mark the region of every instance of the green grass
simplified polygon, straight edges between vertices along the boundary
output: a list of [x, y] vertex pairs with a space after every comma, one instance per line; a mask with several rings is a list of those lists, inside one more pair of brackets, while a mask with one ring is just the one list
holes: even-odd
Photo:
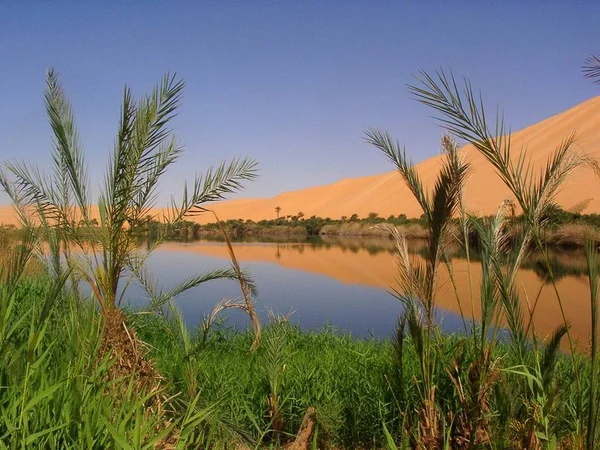
[[[10, 301], [5, 297], [0, 298], [3, 307], [12, 302], [11, 314], [3, 316], [12, 332], [3, 340], [0, 362], [0, 449], [14, 449], [45, 448], [53, 449], [76, 448], [104, 449], [109, 448], [129, 448], [134, 449], [151, 448], [175, 428], [184, 433], [197, 428], [196, 415], [200, 415], [205, 423], [210, 410], [193, 407], [186, 403], [180, 403], [171, 423], [166, 423], [160, 415], [148, 414], [146, 402], [150, 397], [135, 387], [135, 378], [107, 381], [110, 364], [106, 359], [98, 358], [98, 349], [101, 341], [102, 317], [91, 300], [80, 303], [62, 293], [55, 305], [44, 319], [41, 328], [36, 327], [44, 313], [41, 307], [54, 290], [54, 282], [46, 277], [40, 276], [20, 281]], [[189, 444], [194, 445], [194, 438], [189, 438]]]
[[[394, 346], [391, 341], [367, 340], [356, 339], [327, 328], [318, 331], [304, 332], [289, 324], [282, 325], [268, 326], [262, 338], [267, 341], [274, 335], [284, 332], [285, 338], [280, 357], [284, 368], [281, 374], [280, 391], [283, 422], [283, 436], [293, 437], [297, 431], [305, 411], [310, 406], [317, 408], [320, 443], [351, 448], [362, 446], [369, 448], [384, 448], [386, 440], [384, 425], [396, 442], [407, 441], [404, 426], [416, 423], [415, 410], [419, 403], [418, 359], [410, 338], [405, 338], [402, 374], [394, 360]], [[269, 379], [270, 355], [263, 345], [254, 355], [248, 352], [253, 336], [250, 331], [239, 333], [225, 327], [217, 327], [203, 344], [200, 335], [191, 338], [200, 344], [195, 359], [198, 389], [203, 400], [217, 405], [220, 415], [253, 435], [256, 440], [269, 439], [271, 424], [266, 401], [270, 392]], [[510, 344], [499, 344], [494, 355], [500, 365], [491, 401], [495, 413], [491, 425], [497, 445], [506, 445], [515, 431], [511, 420], [520, 420], [527, 415], [525, 401], [528, 388], [527, 377], [506, 370], [518, 366], [519, 360]], [[172, 383], [175, 390], [185, 392], [188, 388], [175, 325], [161, 317], [132, 315], [131, 320], [143, 339], [152, 346], [151, 354], [164, 376]], [[454, 387], [445, 368], [458, 367], [462, 381], [468, 384], [469, 372], [476, 357], [468, 336], [440, 335], [437, 396], [439, 407], [445, 416], [461, 410]], [[573, 379], [574, 375], [571, 357], [559, 356], [553, 387], [557, 396], [552, 432], [561, 438], [572, 434]], [[535, 362], [535, 352], [531, 352], [530, 362]]]
[[[385, 429], [400, 448], [409, 448], [418, 418], [415, 412], [420, 402], [419, 362], [410, 337], [404, 337], [402, 364], [397, 361], [397, 346], [390, 340], [362, 340], [329, 328], [308, 332], [286, 323], [272, 322], [264, 331], [261, 345], [255, 353], [248, 353], [254, 337], [251, 330], [238, 332], [220, 323], [206, 335], [195, 329], [183, 335], [177, 319], [128, 311], [128, 324], [148, 346], [149, 355], [164, 378], [165, 396], [178, 395], [175, 411], [170, 414], [174, 428], [186, 429], [186, 418], [194, 411], [201, 415], [201, 425], [194, 424], [193, 444], [182, 441], [181, 448], [213, 447], [243, 440], [268, 446], [294, 438], [307, 407], [316, 407], [319, 448], [387, 448]], [[30, 319], [21, 323], [0, 363], [0, 374], [3, 380], [0, 398], [2, 448], [142, 448], [164, 436], [152, 428], [159, 425], [150, 417], [143, 420], [144, 402], [133, 389], [117, 397], [105, 394], [109, 388], [105, 380], [108, 362], [94, 361], [101, 338], [101, 315], [90, 299], [80, 303], [63, 294], [48, 317], [45, 332], [29, 358], [28, 347], [32, 333], [29, 323], [40, 315], [39, 306], [52, 291], [53, 281], [43, 275], [24, 279], [16, 290], [13, 320], [25, 315]], [[528, 403], [529, 380], [515, 369], [520, 360], [509, 342], [496, 346], [493, 357], [498, 364], [498, 372], [490, 402], [489, 430], [493, 432], [493, 442], [501, 448], [511, 441], [516, 423], [527, 420], [533, 405]], [[476, 357], [472, 339], [468, 336], [437, 334], [437, 406], [444, 417], [462, 410], [448, 370], [455, 367], [466, 386]], [[573, 358], [560, 354], [552, 385], [552, 393], [556, 396], [549, 429], [559, 440], [569, 438], [577, 429]], [[274, 434], [267, 399], [274, 388], [278, 393], [282, 422], [281, 433]], [[583, 371], [590, 372], [589, 359], [578, 355]], [[540, 351], [531, 351], [528, 359], [532, 367]], [[111, 429], [105, 423], [115, 423], [117, 417], [121, 427]]]
[[[380, 441], [382, 434], [381, 422], [390, 414], [391, 395], [384, 376], [392, 371], [391, 346], [388, 342], [358, 340], [327, 329], [317, 332], [303, 332], [291, 325], [267, 327], [262, 340], [267, 342], [278, 333], [285, 333], [285, 339], [278, 355], [283, 361], [281, 371], [281, 404], [284, 420], [284, 432], [292, 436], [296, 433], [308, 406], [317, 408], [322, 437], [328, 436], [339, 442], [367, 444]], [[199, 366], [198, 383], [203, 400], [218, 404], [223, 414], [244, 429], [256, 431], [258, 437], [270, 428], [266, 404], [269, 393], [269, 367], [273, 366], [268, 344], [264, 344], [253, 354], [248, 353], [253, 337], [251, 332], [238, 333], [226, 328], [214, 330], [210, 338], [199, 350], [196, 362]], [[178, 354], [177, 336], [173, 328], [163, 318], [140, 316], [133, 321], [142, 338], [154, 347], [150, 355], [155, 358], [162, 373], [182, 391], [186, 391], [186, 381], [182, 375], [182, 360], [173, 357]]]

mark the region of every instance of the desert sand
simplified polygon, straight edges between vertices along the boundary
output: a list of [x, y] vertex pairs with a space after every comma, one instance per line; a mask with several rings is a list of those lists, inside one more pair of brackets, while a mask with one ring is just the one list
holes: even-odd
[[[276, 218], [275, 207], [280, 206], [282, 216], [293, 215], [303, 212], [305, 217], [316, 216], [338, 218], [355, 214], [365, 218], [372, 211], [385, 218], [391, 215], [405, 214], [409, 217], [417, 217], [421, 215], [420, 209], [397, 172], [392, 171], [381, 175], [344, 179], [329, 185], [313, 187], [291, 192], [285, 192], [271, 198], [262, 199], [236, 199], [214, 203], [212, 207], [221, 219], [251, 219], [255, 221]], [[577, 133], [577, 150], [600, 159], [600, 96], [586, 101], [572, 108], [512, 134], [512, 155], [517, 159], [523, 151], [531, 160], [534, 171], [541, 169], [557, 146], [573, 132]], [[504, 200], [511, 198], [508, 189], [500, 180], [489, 163], [471, 146], [466, 146], [461, 150], [472, 166], [465, 190], [466, 206], [474, 213], [484, 215], [493, 214]], [[580, 203], [589, 201], [583, 213], [600, 213], [600, 181], [590, 169], [580, 169], [571, 176], [557, 196], [557, 203], [567, 210]], [[440, 166], [441, 156], [435, 156], [416, 165], [426, 187], [432, 186]], [[0, 223], [8, 224], [15, 222], [10, 206], [0, 207]], [[201, 223], [215, 221], [211, 213], [192, 218]], [[377, 156], [377, 149], [364, 148]]]
[[[405, 213], [409, 217], [418, 217], [423, 213], [395, 170], [381, 175], [339, 180], [333, 184], [284, 193], [268, 199], [234, 200], [214, 204], [213, 208], [223, 220], [239, 218], [257, 220], [276, 218], [275, 207], [281, 207], [281, 215], [295, 215], [302, 210], [305, 217], [316, 216], [338, 218], [356, 213], [361, 217], [365, 217], [372, 211], [383, 217]], [[541, 169], [558, 145], [573, 132], [577, 132], [576, 150], [600, 159], [600, 97], [595, 97], [561, 113], [512, 134], [512, 149], [515, 159], [524, 151], [531, 160], [534, 171]], [[484, 215], [493, 214], [504, 200], [510, 197], [508, 188], [498, 178], [490, 164], [471, 146], [466, 146], [461, 150], [472, 166], [465, 190], [466, 206], [474, 213]], [[600, 181], [590, 169], [579, 169], [565, 184], [555, 200], [566, 210], [581, 202], [589, 200], [585, 213], [600, 213]], [[417, 167], [426, 186], [432, 186], [441, 163], [441, 155], [422, 161]], [[204, 216], [199, 221], [212, 221], [212, 217]], [[364, 148], [377, 156], [377, 149]]]

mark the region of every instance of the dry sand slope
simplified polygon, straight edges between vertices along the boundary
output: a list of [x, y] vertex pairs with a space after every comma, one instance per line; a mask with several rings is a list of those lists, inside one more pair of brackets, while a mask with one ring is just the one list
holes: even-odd
[[[403, 213], [410, 217], [422, 215], [418, 206], [396, 171], [380, 175], [342, 180], [330, 185], [314, 187], [298, 191], [284, 193], [268, 199], [234, 200], [215, 204], [214, 208], [223, 220], [239, 218], [258, 220], [275, 218], [275, 207], [280, 206], [282, 215], [295, 215], [301, 210], [307, 218], [313, 215], [335, 218], [356, 214], [365, 218], [369, 212], [375, 212], [384, 217]], [[512, 134], [512, 150], [516, 158], [523, 150], [530, 157], [535, 171], [543, 166], [554, 149], [575, 130], [577, 131], [577, 149], [600, 159], [600, 97], [596, 97], [566, 111]], [[504, 199], [509, 198], [508, 190], [495, 174], [490, 164], [471, 146], [466, 146], [463, 150], [472, 166], [465, 193], [468, 207], [478, 214], [493, 214]], [[585, 200], [592, 199], [584, 212], [600, 212], [600, 182], [590, 170], [584, 169], [574, 172], [557, 197], [557, 202], [567, 209]], [[440, 166], [440, 157], [436, 156], [422, 162], [417, 166], [426, 186], [432, 186]], [[364, 150], [376, 153], [377, 149], [368, 149]]]
[[[269, 199], [240, 199], [216, 203], [212, 206], [222, 219], [251, 219], [256, 221], [275, 218], [275, 207], [280, 206], [282, 215], [295, 215], [301, 211], [308, 217], [313, 215], [335, 218], [356, 214], [365, 218], [369, 212], [375, 212], [384, 217], [403, 213], [410, 217], [421, 216], [421, 211], [396, 171], [380, 175], [341, 180], [330, 185], [314, 187], [292, 192], [283, 193]], [[515, 159], [523, 151], [527, 152], [536, 170], [544, 165], [552, 152], [572, 131], [577, 131], [577, 146], [579, 150], [600, 159], [600, 97], [595, 97], [570, 109], [512, 134], [512, 149]], [[465, 193], [468, 207], [474, 212], [480, 214], [493, 214], [501, 203], [509, 196], [508, 190], [495, 174], [489, 163], [469, 145], [462, 149], [472, 166]], [[567, 209], [585, 200], [590, 200], [584, 213], [600, 213], [600, 182], [590, 170], [583, 169], [573, 174], [557, 197], [557, 202]], [[426, 186], [431, 186], [437, 174], [440, 164], [440, 157], [436, 156], [422, 162], [417, 166]], [[14, 223], [9, 207], [0, 207], [0, 223]], [[214, 221], [213, 216], [208, 214], [195, 218], [201, 222]], [[378, 150], [365, 148], [375, 154]]]

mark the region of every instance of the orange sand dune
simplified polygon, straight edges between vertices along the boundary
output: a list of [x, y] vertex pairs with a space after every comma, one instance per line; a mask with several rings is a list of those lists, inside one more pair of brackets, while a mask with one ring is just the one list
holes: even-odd
[[[342, 180], [329, 185], [313, 187], [297, 191], [282, 193], [272, 198], [262, 199], [238, 199], [212, 204], [221, 219], [251, 219], [256, 221], [275, 218], [275, 207], [280, 206], [282, 215], [296, 215], [301, 210], [307, 218], [313, 215], [335, 218], [356, 214], [365, 218], [369, 212], [375, 212], [384, 217], [403, 213], [410, 217], [421, 216], [421, 211], [396, 171], [383, 174]], [[531, 160], [535, 171], [541, 168], [555, 148], [575, 130], [578, 137], [577, 146], [579, 150], [600, 159], [600, 97], [595, 97], [559, 114], [512, 134], [512, 148], [515, 158], [525, 151]], [[472, 166], [465, 193], [467, 205], [473, 212], [484, 215], [493, 214], [504, 199], [510, 198], [508, 190], [495, 174], [490, 164], [470, 145], [462, 149]], [[582, 169], [572, 175], [557, 197], [558, 203], [567, 209], [585, 200], [590, 200], [584, 213], [600, 213], [600, 182], [591, 170]], [[440, 166], [440, 155], [421, 162], [417, 167], [426, 186], [432, 186]], [[10, 207], [0, 207], [0, 223], [15, 223]], [[200, 222], [211, 222], [215, 219], [210, 213], [193, 218]], [[365, 148], [375, 154], [378, 150]]]
[[[365, 218], [369, 212], [375, 212], [384, 217], [403, 213], [410, 217], [420, 216], [422, 212], [396, 171], [379, 175], [342, 180], [330, 185], [314, 187], [292, 192], [286, 192], [268, 199], [234, 200], [215, 204], [214, 209], [222, 219], [234, 219], [239, 218], [257, 220], [275, 218], [275, 207], [280, 206], [282, 215], [295, 215], [301, 210], [307, 218], [313, 215], [335, 218], [356, 214]], [[531, 159], [534, 171], [542, 167], [555, 148], [573, 132], [577, 132], [577, 149], [600, 159], [600, 97], [595, 97], [573, 108], [512, 134], [512, 148], [515, 158], [525, 151]], [[473, 212], [484, 215], [493, 214], [504, 199], [510, 198], [508, 190], [495, 174], [493, 169], [472, 146], [466, 146], [463, 150], [472, 166], [465, 193], [467, 205]], [[600, 182], [591, 170], [582, 169], [572, 175], [557, 197], [558, 203], [567, 209], [585, 200], [591, 199], [585, 211], [589, 213], [600, 213]], [[440, 166], [440, 155], [421, 162], [417, 167], [426, 186], [432, 186]], [[204, 216], [201, 221], [212, 221], [212, 217]], [[376, 153], [376, 149], [364, 149]]]

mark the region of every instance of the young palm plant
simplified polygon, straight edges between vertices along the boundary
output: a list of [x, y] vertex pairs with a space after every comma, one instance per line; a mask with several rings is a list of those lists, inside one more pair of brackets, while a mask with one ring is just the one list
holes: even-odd
[[446, 245], [451, 238], [450, 233], [451, 220], [459, 205], [462, 188], [468, 172], [469, 166], [457, 151], [457, 147], [449, 140], [443, 140], [442, 145], [444, 153], [443, 164], [432, 191], [428, 194], [415, 167], [409, 160], [404, 149], [385, 132], [372, 129], [366, 132], [366, 141], [380, 150], [396, 167], [419, 204], [425, 216], [428, 231], [425, 264], [410, 259], [406, 238], [394, 229], [390, 230], [396, 238], [399, 254], [397, 267], [399, 287], [395, 292], [396, 297], [404, 304], [406, 321], [419, 359], [422, 382], [418, 434], [415, 438], [419, 448], [435, 449], [443, 447], [443, 432], [435, 397], [436, 383], [436, 365], [435, 324], [436, 302], [439, 269], [444, 259]]
[[[519, 158], [513, 158], [509, 136], [501, 119], [497, 120], [494, 132], [488, 126], [483, 104], [467, 82], [464, 90], [459, 89], [453, 77], [439, 72], [435, 78], [422, 71], [419, 86], [409, 86], [418, 101], [441, 113], [441, 123], [450, 134], [469, 143], [491, 163], [498, 175], [511, 191], [523, 214], [524, 224], [521, 230], [511, 230], [507, 204], [500, 205], [495, 219], [483, 220], [469, 215], [462, 197], [462, 190], [468, 167], [452, 138], [445, 138], [442, 143], [445, 154], [444, 163], [429, 197], [416, 170], [408, 161], [405, 154], [387, 133], [373, 130], [367, 131], [367, 141], [381, 150], [395, 165], [424, 212], [428, 233], [427, 251], [424, 264], [415, 264], [409, 257], [405, 238], [392, 229], [398, 243], [398, 277], [400, 288], [395, 294], [404, 304], [409, 333], [420, 361], [422, 386], [417, 445], [429, 448], [439, 448], [444, 442], [454, 448], [474, 448], [491, 444], [489, 422], [493, 389], [501, 375], [497, 358], [493, 356], [498, 338], [498, 323], [507, 323], [518, 365], [508, 371], [514, 377], [516, 373], [526, 382], [524, 387], [513, 390], [522, 405], [513, 410], [513, 422], [519, 422], [520, 433], [511, 435], [528, 448], [551, 446], [556, 443], [551, 413], [556, 396], [554, 375], [561, 338], [567, 334], [572, 351], [574, 346], [569, 334], [568, 324], [563, 312], [564, 323], [552, 335], [542, 352], [537, 351], [538, 342], [531, 323], [536, 303], [526, 313], [517, 284], [517, 275], [527, 255], [534, 247], [540, 250], [549, 267], [547, 250], [543, 244], [543, 232], [556, 195], [565, 179], [583, 165], [596, 166], [596, 161], [573, 150], [575, 134], [568, 136], [556, 149], [538, 176], [523, 152]], [[458, 351], [454, 364], [446, 368], [459, 403], [448, 412], [449, 430], [443, 431], [440, 399], [436, 404], [435, 391], [440, 371], [436, 367], [436, 352], [441, 351], [434, 341], [435, 295], [440, 264], [445, 262], [452, 286], [456, 285], [451, 261], [444, 251], [444, 245], [450, 237], [449, 225], [453, 215], [460, 217], [463, 244], [469, 256], [470, 236], [475, 234], [481, 257], [482, 280], [479, 290], [481, 321], [470, 328], [473, 339], [471, 364], [464, 370], [467, 351]], [[583, 413], [582, 380], [577, 376], [579, 397], [578, 412]], [[551, 272], [549, 276], [561, 310], [562, 301]], [[505, 434], [498, 442], [506, 442], [509, 436]]]
[[[506, 131], [502, 117], [498, 119], [493, 133], [488, 124], [482, 100], [476, 97], [469, 83], [461, 90], [452, 76], [448, 76], [443, 72], [438, 72], [435, 78], [421, 71], [420, 86], [409, 86], [417, 100], [439, 112], [442, 125], [452, 134], [472, 145], [494, 168], [498, 176], [510, 190], [523, 213], [524, 225], [509, 248], [501, 243], [504, 228], [498, 219], [491, 229], [481, 226], [475, 228], [484, 252], [484, 278], [492, 281], [493, 285], [482, 291], [482, 306], [484, 326], [493, 317], [496, 303], [501, 306], [502, 315], [505, 319], [524, 373], [539, 373], [541, 390], [530, 389], [530, 395], [526, 396], [525, 403], [530, 404], [540, 399], [542, 391], [546, 400], [540, 409], [546, 413], [552, 409], [552, 376], [556, 362], [555, 356], [562, 337], [566, 334], [573, 354], [575, 350], [554, 276], [550, 269], [548, 277], [553, 287], [564, 322], [552, 335], [546, 346], [545, 356], [539, 358], [536, 351], [534, 366], [529, 368], [527, 356], [532, 344], [537, 347], [537, 338], [530, 325], [536, 304], [530, 308], [528, 318], [523, 315], [524, 308], [518, 294], [516, 278], [525, 258], [533, 246], [539, 250], [550, 268], [548, 253], [543, 240], [543, 230], [547, 223], [548, 213], [555, 206], [554, 199], [564, 181], [579, 167], [587, 165], [597, 170], [596, 161], [574, 150], [575, 135], [571, 134], [564, 139], [550, 156], [545, 167], [537, 174], [523, 151], [519, 158], [514, 158], [511, 149], [510, 135]], [[530, 421], [531, 426], [526, 427], [527, 445], [531, 448], [541, 446], [544, 439], [549, 440], [547, 421]], [[583, 414], [581, 378], [576, 376], [579, 394], [578, 411]], [[580, 373], [575, 359], [575, 373]], [[471, 220], [471, 224], [477, 224], [477, 220]]]
[[[179, 106], [185, 82], [167, 74], [150, 94], [135, 102], [131, 90], [125, 87], [117, 135], [97, 204], [99, 223], [97, 227], [79, 226], [91, 222], [94, 212], [90, 199], [89, 178], [72, 111], [56, 73], [51, 69], [47, 74], [45, 104], [53, 135], [53, 171], [48, 175], [36, 167], [17, 162], [6, 163], [6, 169], [13, 177], [1, 176], [2, 185], [14, 192], [13, 199], [33, 223], [44, 222], [50, 224], [50, 232], [59, 243], [53, 259], [61, 262], [60, 252], [70, 271], [73, 287], [80, 280], [86, 281], [105, 318], [103, 348], [105, 352], [119, 351], [118, 360], [122, 360], [123, 370], [147, 371], [134, 337], [126, 328], [120, 307], [126, 289], [143, 268], [148, 257], [161, 242], [160, 238], [143, 254], [138, 249], [138, 239], [134, 232], [136, 226], [152, 213], [157, 201], [159, 182], [166, 171], [180, 156], [182, 148], [169, 128]], [[240, 189], [243, 182], [256, 177], [256, 162], [251, 159], [235, 159], [208, 170], [203, 176], [196, 176], [192, 185], [184, 184], [182, 199], [178, 202], [173, 198], [169, 207], [158, 218], [169, 225], [189, 216], [208, 211], [206, 205]], [[211, 272], [185, 280], [181, 285], [187, 290], [207, 281], [219, 278], [240, 279], [240, 274], [231, 268]], [[155, 309], [164, 306], [161, 302], [150, 305]], [[170, 301], [170, 296], [164, 296], [165, 302]]]

